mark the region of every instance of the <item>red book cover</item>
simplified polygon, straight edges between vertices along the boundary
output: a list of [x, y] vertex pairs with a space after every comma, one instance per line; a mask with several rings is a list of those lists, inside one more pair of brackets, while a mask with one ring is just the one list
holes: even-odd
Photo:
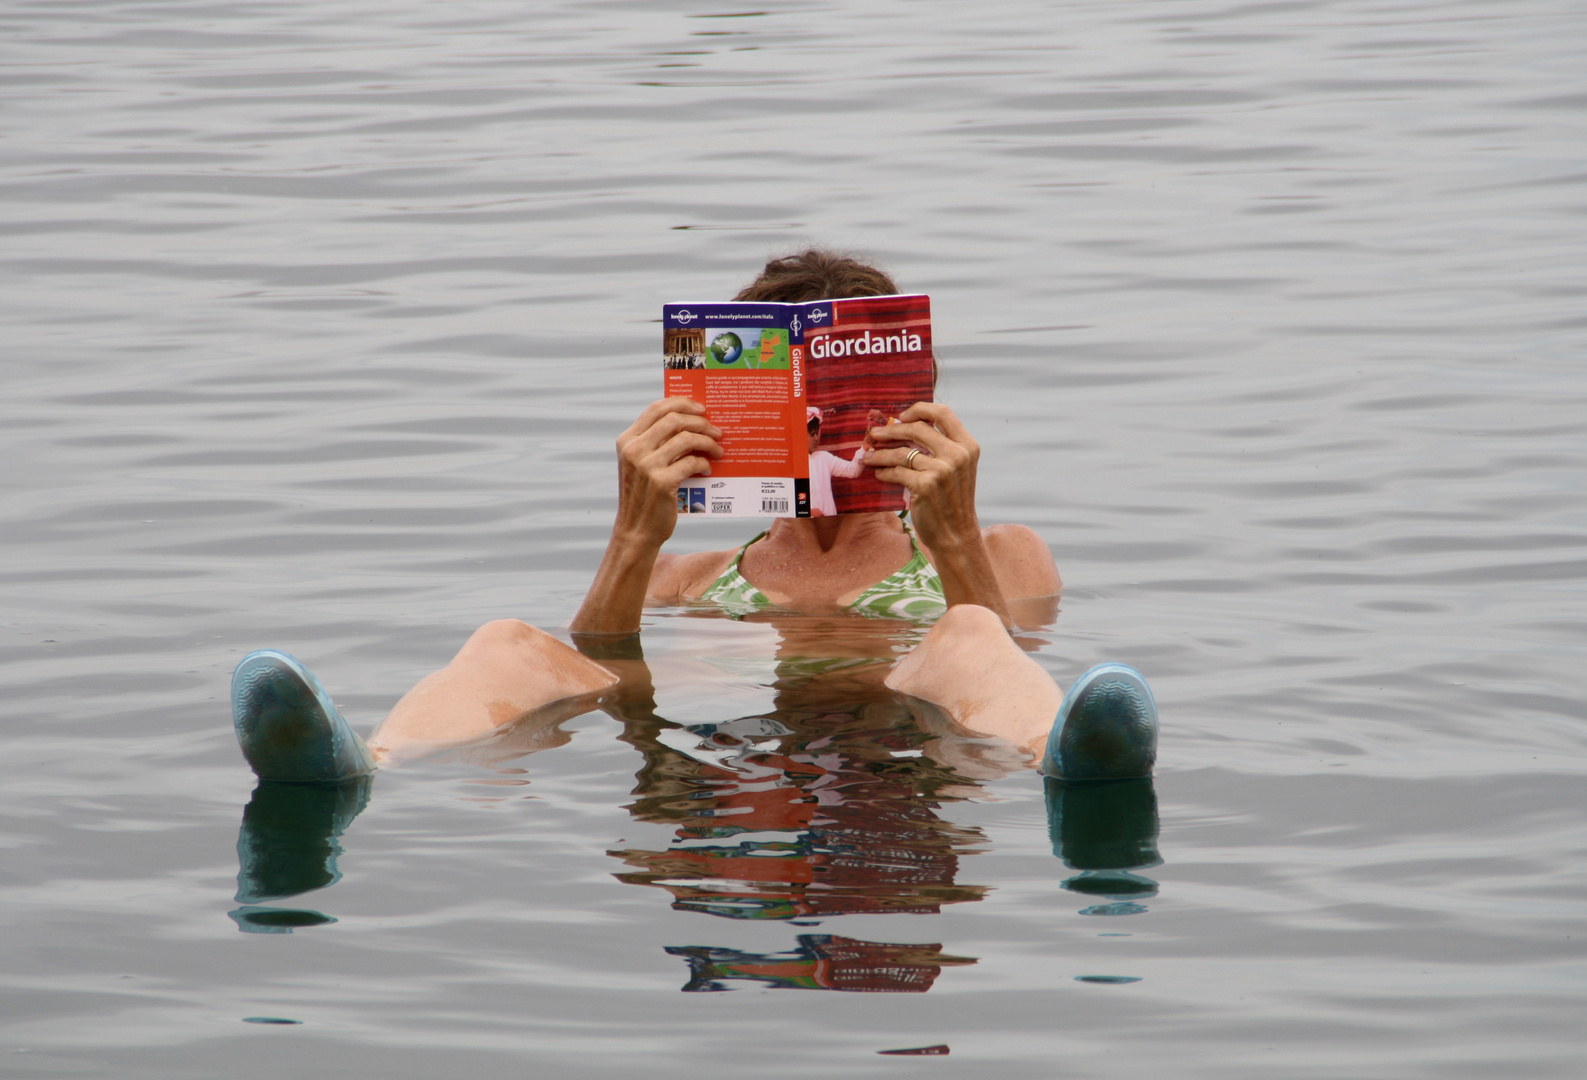
[[[888, 425], [913, 403], [933, 400], [934, 376], [929, 297], [920, 294], [838, 300], [809, 306], [804, 336], [809, 406], [820, 410], [820, 438], [810, 466], [813, 505], [823, 512], [901, 511], [906, 508], [905, 488], [877, 479], [870, 468], [854, 471], [853, 458], [869, 449], [865, 437], [870, 428]], [[825, 471], [830, 471], [831, 504], [826, 504], [820, 489]], [[831, 310], [829, 320], [818, 317], [823, 308]]]

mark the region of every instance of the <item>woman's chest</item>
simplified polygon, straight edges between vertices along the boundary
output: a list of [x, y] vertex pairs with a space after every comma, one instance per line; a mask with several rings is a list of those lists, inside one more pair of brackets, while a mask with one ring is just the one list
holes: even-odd
[[774, 604], [803, 609], [849, 606], [863, 592], [905, 566], [915, 553], [907, 536], [879, 537], [875, 542], [823, 551], [756, 543], [746, 550], [740, 564], [740, 573]]

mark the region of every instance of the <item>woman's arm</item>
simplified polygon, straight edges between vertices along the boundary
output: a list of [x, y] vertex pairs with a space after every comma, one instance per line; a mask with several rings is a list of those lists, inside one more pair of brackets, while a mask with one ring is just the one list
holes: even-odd
[[670, 398], [652, 403], [618, 439], [618, 509], [612, 533], [600, 567], [570, 630], [582, 634], [631, 634], [639, 629], [641, 612], [648, 594], [662, 544], [671, 536], [676, 524], [676, 489], [684, 479], [710, 474], [710, 460], [722, 457], [721, 431], [706, 419], [704, 407], [687, 398]]
[[[975, 604], [995, 612], [1006, 626], [1012, 624], [1008, 599], [1053, 594], [1061, 586], [1050, 553], [1034, 532], [1016, 526], [981, 530], [975, 507], [975, 486], [980, 447], [950, 408], [937, 403], [917, 403], [900, 415], [900, 423], [871, 428], [871, 438], [881, 447], [866, 458], [880, 479], [905, 486], [911, 493], [910, 513], [920, 537], [940, 575], [948, 605]], [[927, 451], [910, 457], [912, 450], [892, 444], [911, 441]]]

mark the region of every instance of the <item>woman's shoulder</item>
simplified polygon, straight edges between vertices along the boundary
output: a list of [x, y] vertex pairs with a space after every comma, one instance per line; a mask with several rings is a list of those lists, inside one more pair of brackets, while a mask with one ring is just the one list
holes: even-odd
[[[1056, 595], [1061, 589], [1062, 583], [1054, 558], [1045, 540], [1034, 530], [1023, 525], [1001, 524], [983, 527], [981, 531], [982, 541], [1005, 598], [1040, 597]], [[935, 561], [931, 552], [917, 535], [915, 541], [929, 560]]]
[[664, 553], [659, 555], [651, 575], [648, 600], [665, 603], [675, 603], [700, 596], [725, 572], [737, 556], [740, 549], [729, 549], [724, 551], [711, 551], [677, 555]]
[[[1000, 524], [983, 527], [981, 531], [982, 540], [1000, 589], [1007, 600], [1054, 596], [1062, 589], [1062, 582], [1050, 548], [1037, 532], [1023, 525]], [[916, 538], [929, 560], [932, 553]]]
[[982, 535], [992, 566], [1005, 597], [1011, 599], [1056, 595], [1061, 589], [1062, 582], [1050, 548], [1040, 535], [1028, 527], [1015, 524], [1001, 524], [982, 528]]

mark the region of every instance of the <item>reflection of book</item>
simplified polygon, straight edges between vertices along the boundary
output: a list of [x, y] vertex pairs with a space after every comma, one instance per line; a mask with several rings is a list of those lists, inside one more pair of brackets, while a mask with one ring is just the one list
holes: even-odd
[[878, 480], [864, 463], [868, 428], [892, 421], [913, 403], [931, 400], [934, 380], [928, 296], [903, 295], [784, 304], [753, 302], [674, 303], [663, 306], [665, 393], [701, 401], [713, 423], [723, 431], [724, 458], [712, 464], [712, 476], [691, 479], [679, 497], [679, 511], [715, 515], [786, 517], [904, 509], [903, 488]]
[[734, 989], [733, 982], [783, 989], [813, 989], [858, 992], [924, 993], [930, 989], [944, 966], [974, 964], [976, 959], [942, 954], [940, 944], [910, 944], [873, 942], [828, 934], [798, 935], [798, 948], [787, 952], [762, 954], [711, 946], [665, 947], [666, 953], [684, 958], [690, 965], [690, 980], [682, 989], [686, 992], [718, 992]]

